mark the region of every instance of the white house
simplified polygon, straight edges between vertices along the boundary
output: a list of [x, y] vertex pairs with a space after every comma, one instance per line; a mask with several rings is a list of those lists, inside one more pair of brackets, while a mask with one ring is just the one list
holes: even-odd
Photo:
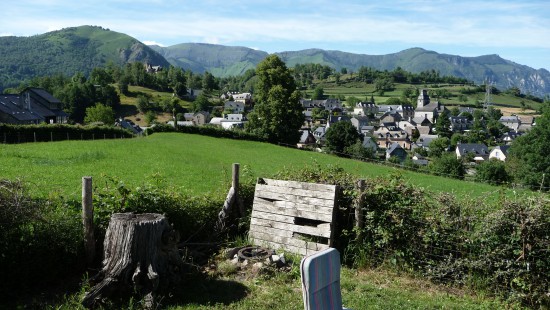
[[508, 155], [509, 145], [504, 145], [502, 146], [497, 146], [492, 150], [491, 151], [489, 155], [489, 159], [490, 159], [494, 158], [505, 162]]

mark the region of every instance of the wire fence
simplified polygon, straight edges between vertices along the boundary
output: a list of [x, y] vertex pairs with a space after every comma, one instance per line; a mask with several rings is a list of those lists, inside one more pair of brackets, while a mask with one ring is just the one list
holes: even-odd
[[[351, 159], [364, 162], [390, 167], [403, 169], [419, 173], [432, 175], [450, 178], [457, 179], [457, 175], [443, 173], [439, 172], [429, 171], [427, 167], [422, 167], [418, 165], [409, 165], [401, 164], [378, 158], [360, 157], [353, 156]], [[513, 189], [526, 189], [534, 191], [546, 191], [550, 190], [550, 186], [543, 186], [544, 180], [542, 180], [541, 185], [528, 185], [519, 183], [498, 181], [485, 182], [480, 180], [475, 177], [475, 174], [469, 174], [467, 173], [460, 179], [464, 181], [488, 184], [497, 186], [501, 186]], [[279, 143], [279, 145], [304, 151], [316, 151], [313, 149], [299, 148], [294, 145]], [[350, 158], [350, 154], [340, 152], [332, 151], [329, 153], [342, 157]]]

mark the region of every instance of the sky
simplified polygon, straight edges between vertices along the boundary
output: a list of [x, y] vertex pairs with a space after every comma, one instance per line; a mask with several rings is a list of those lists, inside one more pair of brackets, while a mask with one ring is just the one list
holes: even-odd
[[181, 43], [208, 43], [232, 46], [243, 46], [271, 53], [316, 48], [371, 55], [380, 55], [398, 52], [408, 48], [419, 47], [441, 53], [464, 56], [476, 56], [495, 54], [519, 64], [550, 70], [550, 0], [509, 0], [384, 0], [252, 0], [248, 1], [226, 0], [106, 0], [4, 0], [1, 5], [3, 13], [0, 22], [0, 36], [31, 36], [68, 27], [94, 25], [127, 34], [147, 44], [169, 46]]

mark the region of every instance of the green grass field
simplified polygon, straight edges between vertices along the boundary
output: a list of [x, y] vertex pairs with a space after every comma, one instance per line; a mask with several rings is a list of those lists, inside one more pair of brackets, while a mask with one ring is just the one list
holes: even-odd
[[[398, 172], [413, 184], [434, 191], [454, 192], [457, 196], [472, 197], [499, 195], [499, 188], [487, 184], [462, 181], [403, 170], [387, 166], [347, 159], [319, 153], [304, 151], [263, 143], [215, 138], [197, 135], [170, 133], [158, 133], [147, 137], [130, 139], [83, 141], [68, 141], [48, 143], [34, 143], [14, 145], [0, 145], [0, 157], [2, 161], [0, 168], [0, 177], [9, 179], [20, 178], [27, 184], [34, 195], [60, 195], [74, 197], [80, 196], [81, 177], [92, 176], [98, 183], [107, 176], [115, 178], [131, 186], [138, 186], [148, 182], [157, 182], [194, 193], [217, 192], [227, 192], [230, 180], [232, 163], [240, 163], [242, 179], [252, 181], [259, 177], [269, 177], [286, 168], [298, 169], [306, 165], [318, 164], [322, 166], [336, 165], [359, 178], [369, 178]], [[508, 194], [511, 190], [501, 189]]]

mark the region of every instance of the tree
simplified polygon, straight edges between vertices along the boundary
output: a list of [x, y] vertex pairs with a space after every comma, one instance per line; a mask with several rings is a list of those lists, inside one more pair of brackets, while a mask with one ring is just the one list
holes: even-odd
[[317, 86], [314, 90], [312, 95], [312, 99], [315, 100], [322, 100], [324, 97], [324, 90], [321, 86]]
[[445, 137], [450, 138], [452, 134], [451, 127], [451, 122], [449, 118], [449, 112], [445, 112], [438, 116], [435, 126], [436, 133], [437, 133], [439, 137]]
[[340, 121], [330, 126], [325, 135], [326, 142], [326, 146], [329, 151], [334, 153], [341, 154], [345, 153], [346, 148], [350, 147], [360, 140], [360, 136], [356, 129], [351, 122], [345, 121]]
[[542, 115], [537, 120], [537, 125], [532, 127], [532, 129], [525, 134], [515, 139], [509, 150], [509, 157], [507, 164], [515, 180], [525, 185], [535, 188], [547, 188], [550, 184], [550, 156], [548, 156], [550, 149], [550, 107], [544, 105]]
[[435, 159], [430, 163], [429, 168], [431, 172], [437, 175], [446, 176], [459, 179], [463, 179], [465, 174], [465, 169], [463, 164], [461, 160], [457, 158], [455, 154], [449, 153], [450, 154], [445, 154], [440, 157]]
[[351, 158], [356, 159], [363, 160], [370, 159], [374, 158], [376, 154], [375, 153], [372, 148], [365, 148], [362, 143], [361, 141], [357, 140], [358, 141], [354, 144], [344, 149], [344, 153], [350, 156]]
[[115, 114], [113, 109], [109, 106], [101, 104], [97, 104], [94, 106], [86, 108], [86, 115], [84, 119], [85, 123], [89, 123], [88, 124], [96, 122], [100, 122], [107, 125], [114, 123], [115, 119]]
[[298, 142], [300, 135], [299, 131], [304, 121], [303, 108], [300, 102], [300, 92], [296, 90], [296, 85], [290, 71], [279, 57], [275, 55], [270, 55], [257, 65], [256, 73], [258, 80], [255, 86], [255, 91], [254, 99], [256, 103], [253, 111], [248, 115], [249, 121], [246, 126], [246, 130], [255, 134], [265, 137], [268, 141], [284, 143], [294, 145]]
[[483, 162], [476, 167], [476, 172], [475, 179], [479, 181], [498, 184], [506, 183], [510, 181], [510, 175], [507, 173], [505, 163], [497, 159], [494, 158]]
[[430, 157], [441, 157], [449, 148], [450, 144], [450, 140], [446, 137], [442, 137], [434, 139], [430, 142], [429, 147], [429, 153]]
[[192, 107], [194, 112], [204, 111], [207, 110], [210, 105], [210, 102], [206, 96], [202, 93], [192, 102]]

